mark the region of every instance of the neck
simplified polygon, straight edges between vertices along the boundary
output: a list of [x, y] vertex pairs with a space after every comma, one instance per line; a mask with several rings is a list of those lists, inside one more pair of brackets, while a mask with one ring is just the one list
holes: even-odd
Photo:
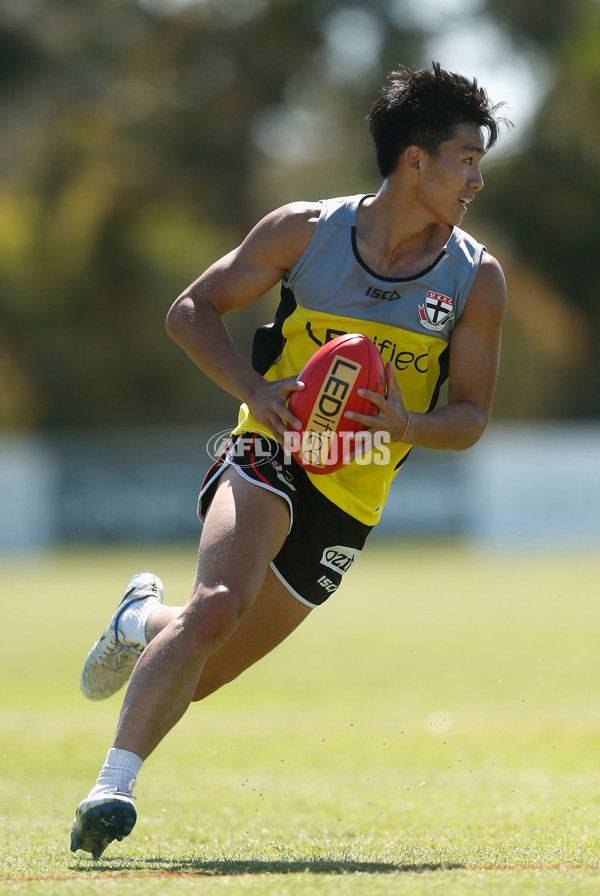
[[360, 254], [369, 265], [385, 276], [409, 276], [422, 270], [434, 261], [441, 251], [452, 233], [450, 226], [431, 221], [406, 190], [402, 190], [402, 185], [388, 178], [383, 183], [376, 196], [366, 199], [359, 209], [357, 221], [357, 241]]

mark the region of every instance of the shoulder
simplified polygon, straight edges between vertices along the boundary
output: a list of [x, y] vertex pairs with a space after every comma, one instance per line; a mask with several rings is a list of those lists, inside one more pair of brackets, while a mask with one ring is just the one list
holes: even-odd
[[486, 297], [488, 301], [496, 303], [503, 307], [506, 301], [506, 283], [503, 270], [497, 259], [485, 250], [482, 255], [481, 261], [473, 286], [472, 293], [479, 294]]
[[257, 232], [282, 237], [292, 237], [296, 234], [302, 235], [311, 232], [320, 216], [322, 208], [321, 203], [297, 201], [286, 204], [274, 210], [261, 219], [250, 234]]
[[444, 247], [444, 252], [460, 264], [471, 270], [478, 269], [485, 251], [485, 247], [467, 232], [458, 227], [454, 227], [447, 242]]
[[460, 319], [457, 326], [473, 328], [499, 333], [504, 315], [506, 303], [506, 285], [503, 270], [497, 259], [484, 250], [479, 267]]
[[503, 312], [506, 302], [506, 284], [504, 274], [501, 266], [497, 259], [486, 251], [484, 251], [481, 260], [466, 306], [484, 304], [487, 308]]
[[307, 234], [311, 234], [317, 224], [346, 224], [355, 225], [357, 210], [364, 197], [364, 193], [355, 195], [323, 199], [316, 201], [299, 201], [291, 202], [276, 209], [260, 221], [257, 227], [266, 232], [279, 234], [293, 238], [297, 235], [301, 238]]
[[272, 211], [260, 220], [250, 232], [241, 247], [242, 251], [251, 247], [255, 251], [262, 251], [270, 253], [281, 260], [281, 265], [284, 270], [291, 270], [309, 242], [321, 213], [322, 206], [320, 202], [296, 201], [282, 206]]

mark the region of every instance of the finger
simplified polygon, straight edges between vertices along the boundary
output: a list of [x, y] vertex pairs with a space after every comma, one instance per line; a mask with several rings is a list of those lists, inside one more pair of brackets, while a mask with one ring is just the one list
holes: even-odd
[[369, 401], [381, 411], [386, 407], [387, 401], [386, 397], [369, 389], [361, 388], [356, 391], [359, 396]]
[[281, 387], [284, 392], [290, 394], [291, 392], [303, 390], [305, 387], [305, 383], [296, 376], [292, 376], [278, 381], [278, 385]]
[[289, 409], [285, 408], [285, 413], [282, 413], [280, 418], [283, 425], [283, 433], [287, 430], [292, 429], [296, 431], [302, 431], [302, 421], [289, 412]]
[[290, 427], [298, 431], [302, 429], [302, 421], [294, 415], [290, 410], [288, 404], [291, 393], [304, 390], [306, 384], [294, 377], [293, 377], [280, 381], [284, 388], [285, 402], [279, 414], [281, 420], [284, 426], [284, 431]]
[[399, 386], [397, 381], [392, 362], [387, 362], [385, 366], [385, 371], [387, 390], [388, 396], [392, 392], [399, 390]]
[[279, 417], [274, 417], [272, 423], [269, 428], [273, 434], [273, 436], [280, 445], [284, 448], [285, 435], [289, 428], [289, 427], [284, 424]]
[[276, 410], [279, 420], [282, 425], [284, 431], [287, 429], [291, 428], [298, 431], [302, 429], [302, 421], [292, 413], [287, 403], [286, 403]]
[[343, 417], [362, 424], [367, 430], [378, 430], [384, 428], [382, 425], [383, 421], [380, 415], [371, 415], [353, 411], [346, 411]]

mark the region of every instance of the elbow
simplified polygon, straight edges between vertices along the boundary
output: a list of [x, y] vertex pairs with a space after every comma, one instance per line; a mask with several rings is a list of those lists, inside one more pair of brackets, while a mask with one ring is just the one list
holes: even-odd
[[165, 324], [166, 330], [168, 334], [175, 342], [180, 343], [183, 331], [184, 330], [187, 316], [184, 310], [181, 298], [178, 298], [173, 304], [169, 310], [166, 317]]
[[463, 433], [459, 443], [455, 449], [461, 451], [467, 450], [475, 445], [481, 438], [487, 427], [489, 420], [489, 414], [477, 410], [473, 415], [470, 426]]

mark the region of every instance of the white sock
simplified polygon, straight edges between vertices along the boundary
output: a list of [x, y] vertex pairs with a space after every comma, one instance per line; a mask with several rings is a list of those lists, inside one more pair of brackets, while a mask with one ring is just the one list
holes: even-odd
[[101, 792], [112, 789], [130, 796], [136, 784], [138, 774], [143, 764], [143, 760], [133, 752], [112, 747], [108, 752], [106, 760], [100, 772], [95, 786], [90, 793], [91, 797]]
[[146, 624], [150, 615], [162, 607], [161, 602], [153, 597], [148, 597], [133, 601], [121, 615], [117, 626], [119, 635], [124, 641], [144, 646], [147, 646], [146, 631]]

